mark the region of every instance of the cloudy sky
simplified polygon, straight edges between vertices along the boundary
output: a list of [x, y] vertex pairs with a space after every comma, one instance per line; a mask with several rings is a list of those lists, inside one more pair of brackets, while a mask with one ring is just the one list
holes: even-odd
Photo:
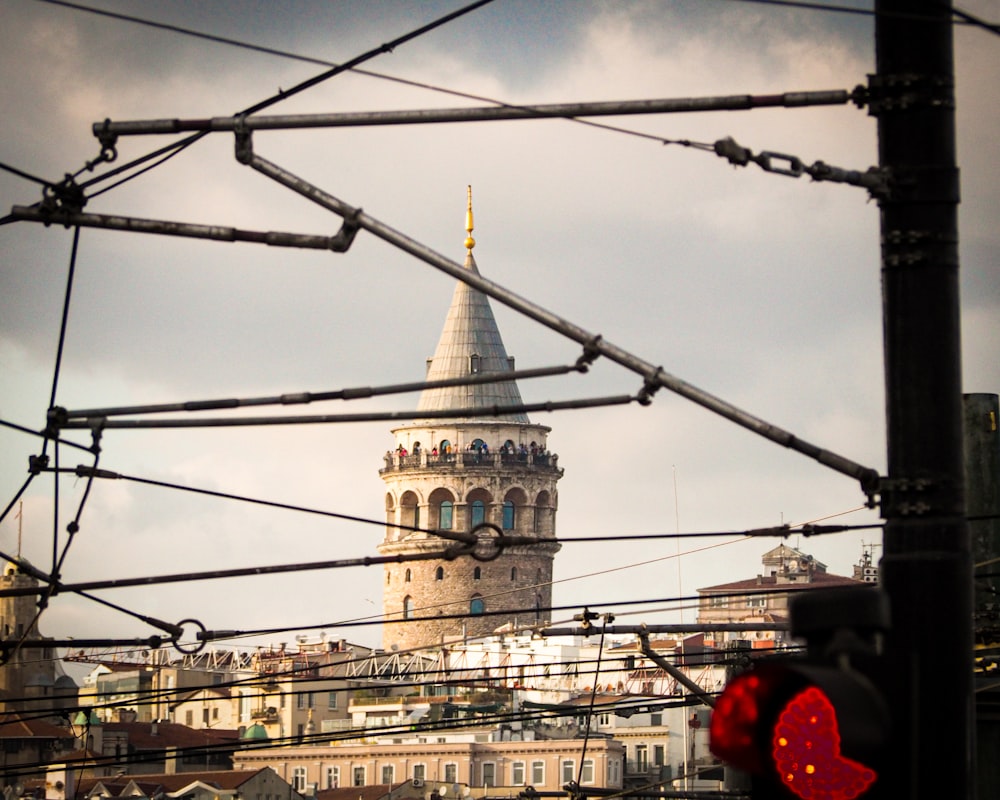
[[[729, 135], [746, 147], [862, 170], [876, 163], [876, 122], [852, 107], [622, 117], [608, 121], [653, 139], [558, 120], [257, 133], [257, 153], [451, 259], [462, 262], [467, 184], [474, 192], [478, 266], [483, 275], [637, 356], [811, 442], [885, 471], [878, 209], [862, 189], [735, 168], [711, 154], [656, 140], [716, 141]], [[346, 255], [88, 230], [81, 233], [56, 404], [84, 408], [333, 390], [420, 380], [441, 331], [454, 280], [362, 231]], [[872, 18], [719, 0], [614, 3], [499, 0], [364, 65], [378, 74], [518, 104], [852, 89], [874, 70]], [[651, 404], [531, 415], [552, 428], [549, 443], [566, 472], [559, 486], [558, 534], [568, 537], [740, 530], [828, 518], [854, 525], [879, 522], [855, 482], [662, 391]], [[31, 0], [0, 0], [0, 163], [54, 181], [98, 154], [94, 121], [229, 116], [319, 73], [321, 67]], [[64, 580], [76, 581], [375, 556], [383, 527], [259, 507], [120, 480], [95, 484], [63, 567]], [[123, 474], [379, 520], [382, 516], [381, 456], [392, 443], [388, 423], [105, 433], [100, 466]], [[1000, 391], [1000, 288], [996, 268], [1000, 41], [987, 31], [961, 26], [955, 30], [961, 205], [964, 391]], [[333, 624], [377, 614], [381, 604], [381, 568], [357, 568], [102, 592], [106, 600], [167, 621], [198, 618], [210, 630], [290, 629], [274, 642], [314, 625], [356, 642], [378, 644], [378, 627], [334, 628]], [[699, 587], [755, 575], [773, 540], [741, 542], [735, 537], [637, 543], [567, 543], [556, 560], [555, 603], [618, 613], [621, 624], [693, 619], [674, 604], [624, 605], [691, 594]], [[254, 229], [331, 235], [340, 220], [234, 161], [232, 135], [216, 133], [151, 172], [89, 201], [87, 211]], [[344, 62], [461, 6], [459, 2], [104, 2], [91, 6], [333, 62]], [[52, 390], [72, 232], [21, 221], [0, 228], [0, 419], [40, 430]], [[485, 104], [369, 75], [338, 76], [271, 108], [268, 113], [322, 113]], [[43, 474], [24, 493], [22, 514], [0, 524], [0, 551], [22, 554], [49, 571], [53, 555], [53, 478]], [[58, 596], [43, 616], [42, 632], [55, 637], [145, 637], [157, 631], [129, 616], [72, 596]], [[579, 345], [493, 302], [508, 351], [523, 369], [573, 362]], [[526, 402], [636, 393], [642, 379], [618, 365], [599, 361], [588, 375], [521, 383]], [[5, 507], [22, 484], [40, 439], [0, 429], [0, 497]], [[881, 535], [874, 529], [812, 540], [791, 540], [843, 575]], [[292, 409], [310, 414], [413, 409], [416, 395]], [[0, 214], [41, 198], [37, 183], [0, 171]], [[59, 542], [81, 499], [85, 482], [69, 476], [59, 483]], [[119, 164], [163, 146], [168, 136], [120, 140]], [[968, 0], [962, 9], [996, 21], [996, 0]], [[63, 466], [86, 462], [86, 454], [62, 447]]]

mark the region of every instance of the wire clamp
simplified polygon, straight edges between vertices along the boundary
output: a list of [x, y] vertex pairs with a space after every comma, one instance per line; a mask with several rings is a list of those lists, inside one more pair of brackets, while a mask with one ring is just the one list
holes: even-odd
[[49, 463], [49, 458], [47, 454], [29, 455], [29, 473], [32, 475], [38, 475], [48, 467]]
[[573, 620], [581, 623], [581, 627], [585, 635], [588, 635], [593, 626], [592, 623], [600, 617], [599, 613], [590, 611], [586, 606], [580, 614], [574, 615]]
[[643, 386], [637, 396], [636, 401], [643, 406], [651, 405], [653, 396], [659, 389], [661, 385], [659, 377], [663, 370], [662, 366], [657, 368], [645, 377]]
[[250, 164], [254, 157], [252, 138], [252, 131], [245, 126], [245, 115], [240, 115], [235, 120], [234, 126], [235, 142], [235, 157], [238, 162], [245, 165]]
[[579, 372], [584, 373], [588, 372], [590, 366], [601, 354], [599, 348], [599, 344], [603, 338], [601, 334], [597, 334], [589, 340], [583, 346], [583, 353], [579, 356], [574, 365], [574, 369]]
[[[206, 645], [205, 636], [207, 629], [199, 620], [189, 618], [182, 620], [175, 626], [175, 630], [170, 639], [171, 644], [175, 649], [184, 654], [195, 654], [204, 649]], [[190, 624], [200, 629], [196, 635], [197, 644], [190, 646], [181, 644], [179, 640], [183, 633], [184, 626]]]
[[483, 563], [495, 560], [503, 551], [506, 545], [503, 531], [500, 527], [492, 523], [483, 522], [474, 527], [472, 533], [476, 536], [476, 540], [468, 550], [468, 554], [474, 559]]

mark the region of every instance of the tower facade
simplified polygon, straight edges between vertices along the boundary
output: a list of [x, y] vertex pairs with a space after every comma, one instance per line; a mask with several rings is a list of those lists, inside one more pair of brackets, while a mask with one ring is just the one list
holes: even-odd
[[[51, 713], [53, 723], [59, 721], [61, 710], [73, 708], [77, 703], [78, 686], [63, 670], [54, 648], [46, 647], [14, 648], [4, 656], [8, 659], [0, 666], [0, 715], [22, 713], [36, 719]], [[11, 646], [22, 639], [37, 644], [47, 638], [40, 635], [37, 624], [38, 598], [34, 593], [0, 597], [0, 640]], [[16, 564], [0, 560], [0, 590], [36, 590], [39, 582], [36, 578], [20, 570]]]
[[[467, 555], [450, 560], [434, 558], [387, 564], [384, 569], [383, 604], [384, 617], [383, 646], [386, 650], [416, 648], [548, 622], [554, 554], [561, 548], [555, 537], [556, 485], [562, 473], [546, 442], [550, 428], [532, 423], [524, 413], [493, 416], [488, 409], [522, 404], [516, 382], [503, 379], [475, 384], [424, 389], [417, 410], [435, 412], [464, 409], [484, 409], [459, 418], [421, 420], [393, 429], [394, 449], [387, 453], [380, 474], [385, 483], [386, 537], [378, 549], [383, 556], [417, 556], [441, 552], [454, 542], [428, 532], [433, 530], [471, 532], [483, 523], [494, 525], [506, 534], [539, 538], [539, 544], [508, 546], [494, 561], [479, 561]], [[458, 282], [434, 357], [427, 362], [427, 382], [511, 373], [514, 360], [507, 355], [487, 297], [463, 282]], [[468, 209], [465, 268], [476, 273], [470, 189]]]

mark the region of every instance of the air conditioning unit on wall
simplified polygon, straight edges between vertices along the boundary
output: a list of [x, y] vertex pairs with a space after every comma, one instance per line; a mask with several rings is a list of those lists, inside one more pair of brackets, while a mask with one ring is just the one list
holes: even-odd
[[412, 786], [416, 788], [422, 788], [424, 785], [424, 780], [420, 778], [413, 778], [411, 782]]

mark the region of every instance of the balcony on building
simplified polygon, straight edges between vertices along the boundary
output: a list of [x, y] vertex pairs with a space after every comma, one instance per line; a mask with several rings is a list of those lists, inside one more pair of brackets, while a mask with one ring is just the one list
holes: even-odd
[[558, 455], [546, 451], [537, 453], [521, 453], [464, 451], [445, 454], [432, 454], [425, 451], [415, 454], [404, 455], [390, 451], [385, 454], [384, 459], [385, 467], [380, 470], [380, 474], [397, 471], [446, 468], [475, 470], [502, 469], [517, 468], [548, 472], [559, 472]]

